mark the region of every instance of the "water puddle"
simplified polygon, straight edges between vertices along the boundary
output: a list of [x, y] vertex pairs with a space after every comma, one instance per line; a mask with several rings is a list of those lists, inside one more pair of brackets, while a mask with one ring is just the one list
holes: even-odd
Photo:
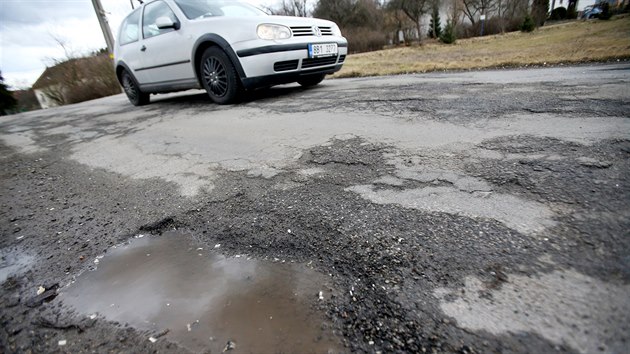
[[317, 304], [320, 290], [329, 295], [326, 277], [303, 266], [249, 260], [244, 257], [225, 258], [213, 250], [201, 249], [185, 234], [171, 232], [159, 237], [143, 237], [112, 250], [99, 260], [97, 269], [83, 273], [73, 284], [64, 289], [61, 295], [63, 302], [86, 314], [99, 314], [110, 320], [129, 324], [137, 328], [159, 333], [169, 329], [165, 337], [193, 351], [221, 353], [230, 342], [230, 353], [262, 353], [295, 352], [324, 353], [340, 351], [340, 343], [326, 326], [322, 313], [314, 309]]
[[31, 256], [18, 250], [0, 249], [0, 284], [4, 282], [8, 278], [13, 275], [17, 275], [22, 273], [26, 271], [29, 266], [33, 263], [34, 257]]

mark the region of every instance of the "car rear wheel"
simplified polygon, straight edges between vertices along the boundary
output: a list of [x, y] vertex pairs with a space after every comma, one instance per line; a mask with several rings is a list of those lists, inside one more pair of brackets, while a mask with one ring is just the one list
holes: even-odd
[[241, 87], [236, 70], [234, 66], [224, 51], [217, 47], [210, 47], [204, 51], [200, 65], [200, 71], [202, 85], [207, 92], [210, 98], [217, 104], [227, 104], [235, 102], [241, 90]]
[[144, 105], [149, 103], [150, 99], [149, 94], [145, 93], [140, 90], [139, 86], [133, 77], [127, 71], [123, 71], [121, 77], [121, 82], [126, 95], [131, 103], [135, 106], [139, 106]]
[[301, 86], [306, 87], [311, 87], [316, 85], [320, 83], [324, 80], [325, 76], [325, 74], [316, 74], [318, 75], [313, 75], [305, 76], [301, 78], [297, 81]]

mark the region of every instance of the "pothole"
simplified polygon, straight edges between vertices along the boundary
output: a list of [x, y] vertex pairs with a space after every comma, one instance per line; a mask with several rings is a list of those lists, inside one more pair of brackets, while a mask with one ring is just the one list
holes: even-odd
[[18, 250], [0, 249], [0, 283], [2, 283], [11, 276], [20, 274], [26, 271], [29, 266], [33, 263], [34, 257]]
[[319, 353], [338, 352], [341, 347], [339, 339], [335, 337], [320, 311], [316, 309], [318, 303], [330, 297], [331, 291], [325, 276], [302, 265], [265, 262], [249, 259], [244, 256], [226, 257], [217, 253], [215, 249], [208, 250], [195, 244], [188, 235], [176, 232], [168, 232], [159, 237], [136, 238], [130, 243], [113, 249], [100, 259], [96, 270], [85, 272], [61, 292], [62, 302], [87, 315], [99, 314], [109, 320], [127, 323], [137, 328], [161, 335], [193, 351], [218, 353], [228, 349], [233, 353], [264, 352], [304, 352]]

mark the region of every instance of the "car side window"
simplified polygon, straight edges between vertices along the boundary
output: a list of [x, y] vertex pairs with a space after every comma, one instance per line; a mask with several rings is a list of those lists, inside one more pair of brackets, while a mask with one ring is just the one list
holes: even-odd
[[143, 21], [143, 37], [148, 38], [165, 33], [170, 32], [175, 30], [173, 28], [161, 29], [157, 28], [156, 20], [161, 17], [166, 17], [170, 18], [174, 22], [179, 22], [177, 18], [174, 13], [167, 4], [161, 1], [156, 1], [146, 5], [144, 8]]
[[136, 10], [125, 19], [121, 27], [119, 38], [120, 44], [122, 45], [138, 41], [139, 37], [139, 29], [140, 11]]

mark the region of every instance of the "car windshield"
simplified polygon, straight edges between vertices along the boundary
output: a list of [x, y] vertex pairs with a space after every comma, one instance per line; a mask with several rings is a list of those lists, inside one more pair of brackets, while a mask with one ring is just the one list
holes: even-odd
[[174, 0], [188, 19], [195, 19], [207, 17], [223, 16], [228, 17], [240, 17], [263, 16], [267, 15], [263, 11], [253, 6], [243, 2], [235, 1], [224, 1], [202, 0]]

